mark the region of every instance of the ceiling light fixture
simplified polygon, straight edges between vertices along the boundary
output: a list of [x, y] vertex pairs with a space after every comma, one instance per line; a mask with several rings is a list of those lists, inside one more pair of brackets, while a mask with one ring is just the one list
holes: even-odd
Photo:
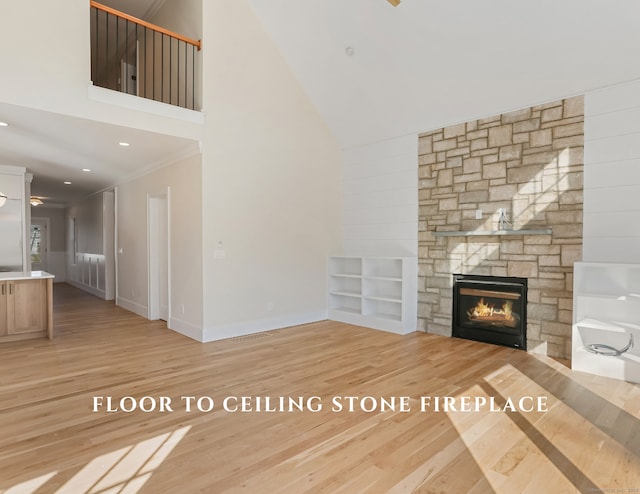
[[0, 127], [8, 127], [9, 125], [9, 124], [3, 121], [0, 121]]
[[91, 169], [87, 168], [83, 168], [82, 171], [85, 172], [91, 172]]
[[7, 195], [2, 192], [0, 192], [0, 207], [4, 206], [7, 200]]
[[70, 185], [73, 183], [70, 181], [64, 181], [64, 184], [66, 185]]
[[43, 202], [40, 198], [33, 196], [30, 198], [30, 202], [31, 206], [38, 206], [43, 204]]
[[127, 147], [131, 145], [127, 142], [122, 141], [124, 142], [119, 142], [119, 145], [123, 147]]

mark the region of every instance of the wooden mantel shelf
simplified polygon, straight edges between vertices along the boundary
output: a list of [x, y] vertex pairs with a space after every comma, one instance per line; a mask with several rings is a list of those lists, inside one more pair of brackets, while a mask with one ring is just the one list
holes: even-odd
[[483, 230], [461, 231], [434, 231], [432, 232], [434, 236], [448, 237], [457, 236], [461, 237], [472, 236], [497, 236], [520, 235], [552, 235], [552, 228], [546, 228], [544, 229], [530, 229], [508, 230], [493, 230], [489, 231]]

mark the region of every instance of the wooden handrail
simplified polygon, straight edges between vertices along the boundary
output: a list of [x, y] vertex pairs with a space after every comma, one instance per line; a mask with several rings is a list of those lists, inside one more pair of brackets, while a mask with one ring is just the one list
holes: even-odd
[[185, 42], [194, 46], [200, 51], [201, 49], [201, 41], [197, 41], [190, 38], [186, 37], [143, 20], [119, 11], [99, 3], [93, 0], [90, 0], [90, 6], [103, 11], [117, 16], [123, 19], [128, 20], [137, 24]]

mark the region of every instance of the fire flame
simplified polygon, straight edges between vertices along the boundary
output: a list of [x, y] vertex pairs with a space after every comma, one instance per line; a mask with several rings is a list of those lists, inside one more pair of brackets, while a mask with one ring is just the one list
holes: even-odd
[[504, 320], [511, 321], [513, 320], [512, 309], [513, 304], [512, 301], [505, 301], [501, 309], [497, 309], [492, 305], [485, 303], [484, 298], [481, 298], [473, 309], [470, 310], [468, 314], [470, 318], [477, 318], [498, 316], [502, 316]]

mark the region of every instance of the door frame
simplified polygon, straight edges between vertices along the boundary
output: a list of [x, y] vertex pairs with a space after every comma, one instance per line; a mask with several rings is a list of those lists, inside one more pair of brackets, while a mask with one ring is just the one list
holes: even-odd
[[[50, 219], [47, 217], [42, 217], [32, 216], [30, 220], [29, 231], [29, 240], [31, 237], [31, 226], [34, 222], [42, 222], [46, 231], [46, 237], [45, 241], [44, 250], [45, 268], [41, 271], [48, 271], [50, 258], [49, 254], [50, 250]], [[33, 266], [32, 265], [31, 260], [31, 247], [29, 244], [29, 265]]]

